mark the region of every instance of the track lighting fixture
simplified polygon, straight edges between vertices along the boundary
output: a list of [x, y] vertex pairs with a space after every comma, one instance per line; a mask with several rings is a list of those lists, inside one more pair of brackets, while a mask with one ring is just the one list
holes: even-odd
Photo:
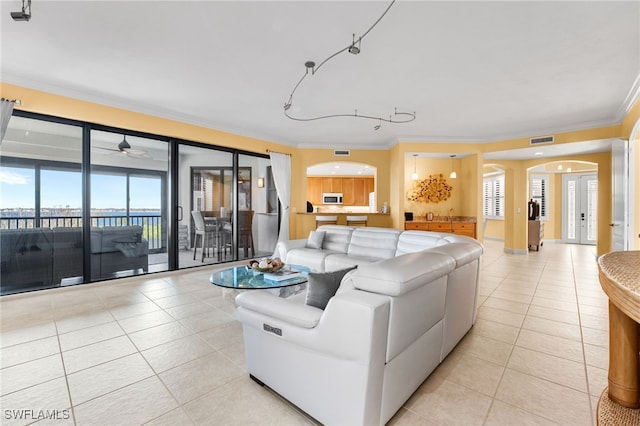
[[11, 16], [14, 21], [29, 21], [31, 17], [31, 0], [22, 0], [22, 10], [19, 12], [11, 12]]
[[360, 45], [362, 37], [359, 38], [357, 42], [358, 44], [358, 46], [356, 46], [355, 34], [353, 34], [353, 41], [351, 45], [348, 50], [349, 53], [356, 55], [360, 53]]
[[415, 112], [398, 112], [396, 107], [394, 110], [394, 114], [389, 116], [389, 120], [380, 116], [358, 115], [357, 110], [352, 114], [342, 113], [319, 116], [307, 117], [297, 117], [291, 114], [290, 110], [293, 103], [293, 98], [299, 86], [309, 74], [315, 75], [323, 65], [336, 56], [346, 51], [354, 55], [358, 55], [361, 51], [361, 44], [362, 40], [380, 21], [384, 17], [396, 0], [392, 0], [388, 7], [384, 12], [363, 35], [357, 38], [354, 33], [352, 43], [335, 53], [325, 59], [318, 65], [313, 61], [309, 61], [305, 62], [305, 72], [301, 78], [294, 87], [288, 99], [283, 106], [285, 116], [296, 121], [311, 121], [329, 118], [342, 117], [349, 117], [376, 120], [380, 123], [373, 127], [376, 131], [380, 129], [382, 121], [393, 123], [406, 123], [416, 120]]

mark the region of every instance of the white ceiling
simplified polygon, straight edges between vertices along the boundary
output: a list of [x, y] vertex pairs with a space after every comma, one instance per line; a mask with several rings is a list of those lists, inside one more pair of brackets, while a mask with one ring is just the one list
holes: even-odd
[[388, 1], [59, 1], [33, 0], [31, 22], [12, 22], [9, 12], [21, 9], [19, 0], [1, 0], [1, 81], [299, 147], [366, 148], [385, 149], [399, 141], [482, 142], [547, 134], [619, 123], [638, 93], [640, 68], [640, 2], [582, 1], [553, 2], [533, 1], [397, 1], [376, 27], [363, 39], [359, 56], [344, 52], [331, 60], [298, 87], [291, 111], [297, 114], [358, 113], [386, 117], [395, 110], [416, 112], [416, 120], [408, 124], [383, 124], [378, 132], [373, 128], [378, 122], [349, 118], [302, 122], [291, 121], [283, 115], [283, 104], [304, 72], [306, 60], [320, 61], [351, 43], [353, 33], [361, 36], [386, 9]]

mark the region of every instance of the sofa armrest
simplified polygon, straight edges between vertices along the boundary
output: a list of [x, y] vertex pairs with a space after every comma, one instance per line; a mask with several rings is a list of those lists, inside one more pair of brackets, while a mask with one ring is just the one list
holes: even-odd
[[[390, 304], [387, 296], [354, 290], [349, 290], [336, 295], [329, 302], [324, 311], [300, 304], [301, 300], [282, 299], [268, 293], [248, 292], [239, 295], [236, 300], [239, 306], [236, 312], [237, 319], [246, 327], [250, 327], [260, 332], [304, 348], [341, 359], [368, 363], [375, 354], [371, 352], [372, 342], [386, 342], [388, 327]], [[308, 322], [312, 316], [319, 314], [317, 324], [311, 328], [299, 325], [303, 315]], [[270, 309], [263, 306], [270, 305]], [[302, 316], [295, 316], [302, 312]], [[289, 305], [298, 305], [297, 308]]]
[[315, 307], [289, 299], [278, 297], [268, 292], [256, 291], [240, 293], [236, 298], [236, 304], [241, 307], [276, 319], [303, 328], [314, 328], [322, 315], [323, 311]]
[[293, 249], [300, 248], [304, 248], [306, 245], [307, 239], [297, 239], [295, 240], [279, 241], [276, 246], [274, 253], [274, 257], [278, 257], [286, 263], [286, 257], [288, 252]]

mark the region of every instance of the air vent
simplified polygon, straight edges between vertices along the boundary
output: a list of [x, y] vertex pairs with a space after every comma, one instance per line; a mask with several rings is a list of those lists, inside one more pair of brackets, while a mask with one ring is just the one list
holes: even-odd
[[350, 156], [350, 151], [348, 150], [334, 150], [334, 156]]
[[530, 145], [546, 144], [553, 143], [554, 143], [554, 136], [546, 136], [542, 137], [530, 138]]

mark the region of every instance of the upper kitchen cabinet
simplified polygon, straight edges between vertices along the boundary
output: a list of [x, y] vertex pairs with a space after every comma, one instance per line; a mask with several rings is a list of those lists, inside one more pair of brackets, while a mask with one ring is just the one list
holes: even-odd
[[314, 206], [320, 206], [323, 204], [322, 199], [322, 194], [327, 193], [339, 193], [343, 194], [343, 206], [368, 206], [369, 202], [369, 193], [374, 191], [374, 177], [368, 177], [307, 177], [307, 200], [311, 202]]

